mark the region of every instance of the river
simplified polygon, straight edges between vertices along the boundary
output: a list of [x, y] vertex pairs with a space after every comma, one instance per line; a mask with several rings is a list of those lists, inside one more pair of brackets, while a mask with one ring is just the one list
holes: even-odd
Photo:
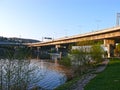
[[[22, 86], [26, 85], [26, 90], [32, 90], [34, 88], [39, 88], [39, 90], [53, 90], [60, 85], [65, 83], [67, 79], [66, 73], [66, 69], [65, 69], [58, 64], [56, 63], [45, 62], [44, 60], [33, 60], [35, 59], [29, 60], [20, 60], [22, 61], [16, 60], [7, 60], [9, 59], [3, 60], [1, 58], [0, 63], [0, 77], [1, 81], [0, 82], [2, 86], [0, 89], [1, 90], [9, 90], [9, 88], [13, 88], [13, 86], [17, 86], [16, 87], [20, 86], [21, 88], [25, 88]], [[18, 82], [20, 82], [21, 80], [22, 82], [18, 84]]]

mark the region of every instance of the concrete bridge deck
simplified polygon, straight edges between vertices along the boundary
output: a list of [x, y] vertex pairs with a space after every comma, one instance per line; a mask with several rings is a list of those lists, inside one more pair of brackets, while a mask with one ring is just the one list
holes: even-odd
[[111, 39], [116, 41], [114, 42], [120, 42], [120, 26], [116, 27], [114, 27], [101, 30], [88, 33], [76, 35], [67, 37], [61, 38], [58, 39], [45, 42], [31, 43], [26, 44], [32, 47], [48, 46], [53, 45], [58, 45], [70, 43], [73, 43], [81, 41], [90, 40], [100, 40]]

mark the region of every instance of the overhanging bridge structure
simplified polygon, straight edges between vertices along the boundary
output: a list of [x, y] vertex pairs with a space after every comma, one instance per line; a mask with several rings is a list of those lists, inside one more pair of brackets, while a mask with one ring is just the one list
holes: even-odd
[[111, 57], [116, 44], [116, 43], [120, 43], [120, 26], [116, 26], [118, 27], [114, 27], [101, 30], [88, 33], [76, 35], [68, 37], [62, 38], [61, 38], [54, 40], [44, 42], [30, 43], [26, 44], [30, 47], [35, 47], [39, 48], [46, 47], [44, 48], [50, 47], [54, 47], [58, 49], [58, 48], [62, 47], [66, 47], [71, 44], [83, 41], [95, 41], [102, 40], [104, 45], [104, 46], [108, 48], [108, 57]]

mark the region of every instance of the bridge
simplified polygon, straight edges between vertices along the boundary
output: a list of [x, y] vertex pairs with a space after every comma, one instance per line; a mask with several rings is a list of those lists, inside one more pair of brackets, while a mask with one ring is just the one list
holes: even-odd
[[0, 46], [3, 46], [1, 45], [6, 46], [14, 46], [23, 45], [25, 45], [21, 43], [17, 43], [7, 42], [1, 42], [0, 40]]
[[58, 49], [59, 47], [63, 47], [68, 45], [71, 44], [76, 43], [82, 41], [89, 41], [87, 40], [91, 41], [95, 41], [102, 40], [104, 45], [104, 46], [108, 48], [108, 57], [112, 57], [111, 56], [115, 47], [116, 43], [120, 43], [120, 26], [116, 26], [118, 27], [114, 27], [101, 30], [88, 33], [76, 35], [68, 37], [61, 38], [54, 40], [44, 42], [32, 43], [30, 43], [26, 44], [30, 47], [40, 47], [38, 48], [43, 47], [47, 47], [45, 48], [50, 47], [54, 47]]

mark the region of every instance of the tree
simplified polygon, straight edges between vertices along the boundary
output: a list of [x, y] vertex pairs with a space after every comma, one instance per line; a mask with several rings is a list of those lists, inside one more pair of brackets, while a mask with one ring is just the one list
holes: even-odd
[[89, 64], [89, 60], [90, 56], [89, 58], [88, 48], [84, 46], [81, 46], [76, 49], [71, 50], [71, 51], [70, 55], [69, 55], [71, 59], [72, 65], [77, 75], [81, 75], [82, 74], [88, 69]]
[[42, 79], [43, 79], [44, 75], [41, 71], [40, 67], [39, 67], [36, 65], [32, 63], [32, 65], [30, 60], [28, 60], [28, 55], [29, 57], [30, 52], [27, 47], [26, 49], [24, 48], [18, 48], [15, 50], [10, 50], [10, 51], [6, 49], [3, 54], [6, 54], [3, 56], [7, 56], [3, 59], [4, 58], [0, 58], [0, 90], [25, 90], [29, 89], [34, 88], [36, 87], [38, 82]]
[[71, 67], [72, 65], [71, 60], [69, 56], [64, 56], [66, 57], [62, 57], [62, 59], [58, 62], [61, 64], [67, 67]]
[[91, 57], [94, 62], [97, 63], [101, 62], [103, 59], [102, 60], [104, 53], [104, 51], [102, 47], [98, 44], [94, 45], [92, 45], [90, 52]]
[[18, 60], [12, 59], [14, 60], [4, 59], [5, 60], [1, 59], [0, 62], [0, 90], [27, 90], [28, 88], [31, 89], [29, 88], [34, 88], [37, 84], [43, 77], [45, 75], [40, 74], [40, 68], [38, 66], [32, 65], [31, 65], [29, 60]]
[[[104, 55], [104, 51], [102, 47], [99, 45], [103, 42], [101, 41], [99, 42], [95, 41], [97, 42], [89, 41], [83, 41], [83, 43], [80, 42], [76, 44], [81, 46], [74, 46], [76, 47], [72, 49], [68, 55], [68, 56], [61, 60], [63, 65], [73, 66], [72, 67], [72, 68], [78, 76], [79, 75], [80, 75], [87, 71], [88, 69], [89, 68], [94, 64], [90, 62], [92, 61], [96, 63], [95, 64], [100, 62], [104, 59], [101, 58], [103, 58], [102, 56]], [[88, 46], [85, 45], [87, 44]]]

